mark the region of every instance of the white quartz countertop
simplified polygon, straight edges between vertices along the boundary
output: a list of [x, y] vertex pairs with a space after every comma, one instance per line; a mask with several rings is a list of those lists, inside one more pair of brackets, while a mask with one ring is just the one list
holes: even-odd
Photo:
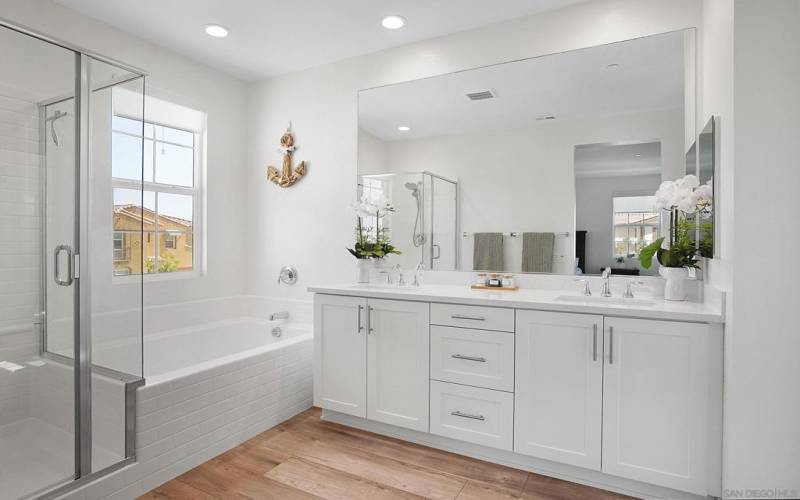
[[685, 301], [681, 302], [667, 301], [660, 297], [638, 296], [633, 299], [622, 299], [619, 295], [607, 300], [597, 295], [584, 299], [582, 295], [574, 291], [533, 289], [521, 289], [517, 291], [499, 291], [473, 290], [466, 286], [442, 285], [430, 285], [418, 287], [409, 286], [371, 285], [350, 285], [310, 286], [307, 290], [316, 293], [386, 299], [463, 304], [485, 306], [595, 314], [620, 317], [629, 317], [711, 323], [721, 323], [725, 320], [720, 305]]

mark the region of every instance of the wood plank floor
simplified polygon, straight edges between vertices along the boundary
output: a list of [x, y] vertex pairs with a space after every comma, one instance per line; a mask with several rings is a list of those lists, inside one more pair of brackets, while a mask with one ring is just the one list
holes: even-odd
[[313, 408], [160, 486], [140, 498], [153, 500], [178, 499], [214, 500], [219, 499], [367, 499], [372, 500], [395, 499], [450, 499], [467, 500], [490, 499], [564, 500], [583, 499], [614, 500], [631, 498], [625, 496], [482, 461], [323, 421], [317, 408]]

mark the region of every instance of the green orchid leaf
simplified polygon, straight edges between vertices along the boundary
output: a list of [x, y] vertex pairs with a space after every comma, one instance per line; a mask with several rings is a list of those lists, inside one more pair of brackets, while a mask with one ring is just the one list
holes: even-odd
[[651, 266], [653, 257], [661, 248], [664, 239], [663, 237], [658, 239], [652, 243], [641, 250], [639, 256], [640, 261], [642, 265], [645, 269], [649, 269]]

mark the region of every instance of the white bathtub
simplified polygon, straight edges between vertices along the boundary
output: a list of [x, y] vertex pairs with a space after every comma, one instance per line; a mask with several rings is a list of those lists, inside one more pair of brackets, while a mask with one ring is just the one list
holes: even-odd
[[[229, 364], [304, 341], [310, 340], [312, 336], [311, 325], [285, 323], [254, 318], [238, 318], [200, 326], [147, 335], [144, 339], [144, 375], [149, 385], [207, 370], [217, 366]], [[276, 327], [280, 329], [280, 337], [273, 335], [272, 330]]]

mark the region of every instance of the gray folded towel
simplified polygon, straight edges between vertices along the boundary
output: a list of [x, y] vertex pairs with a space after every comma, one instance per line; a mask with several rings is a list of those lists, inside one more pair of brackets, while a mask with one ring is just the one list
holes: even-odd
[[554, 233], [542, 233], [524, 232], [523, 237], [522, 264], [522, 272], [552, 272], [552, 267], [555, 237]]
[[473, 266], [473, 270], [500, 271], [504, 271], [503, 246], [503, 233], [474, 233]]

